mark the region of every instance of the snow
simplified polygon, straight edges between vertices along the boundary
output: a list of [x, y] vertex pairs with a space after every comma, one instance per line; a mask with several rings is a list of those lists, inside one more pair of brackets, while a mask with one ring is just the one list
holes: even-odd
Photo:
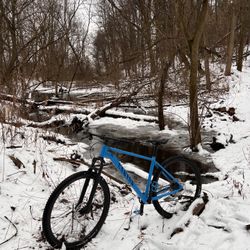
[[149, 125], [148, 122], [142, 121], [135, 121], [128, 118], [116, 118], [116, 119], [108, 117], [105, 117], [105, 118], [93, 121], [92, 120], [91, 126], [94, 126], [106, 124], [113, 124], [115, 121], [118, 124], [124, 126], [122, 127], [132, 128], [136, 128], [136, 127], [148, 125], [152, 127], [157, 127], [157, 124], [153, 124]]
[[[248, 65], [242, 73], [235, 71], [233, 75], [228, 78], [229, 92], [225, 94], [223, 104], [215, 103], [212, 107], [222, 106], [236, 108], [236, 115], [241, 121], [235, 122], [227, 115], [221, 117], [214, 113], [212, 118], [205, 118], [203, 123], [206, 128], [217, 132], [218, 140], [222, 142], [228, 141], [232, 133], [235, 143], [230, 143], [223, 149], [211, 154], [216, 167], [221, 171], [217, 175], [220, 180], [203, 185], [203, 192], [207, 193], [209, 201], [206, 205], [205, 209], [199, 217], [192, 214], [192, 210], [202, 199], [197, 199], [188, 210], [174, 216], [170, 219], [164, 219], [157, 213], [152, 205], [146, 205], [143, 217], [133, 212], [139, 209], [140, 204], [134, 193], [129, 193], [124, 196], [119, 191], [119, 184], [105, 176], [109, 184], [112, 196], [116, 198], [116, 202], [111, 202], [109, 214], [105, 223], [98, 235], [84, 248], [88, 250], [125, 249], [137, 249], [152, 250], [169, 249], [173, 250], [192, 249], [215, 249], [228, 250], [249, 249], [250, 243], [250, 232], [245, 227], [250, 224], [250, 119], [249, 97], [250, 93], [250, 69]], [[53, 160], [57, 157], [64, 157], [69, 158], [72, 153], [77, 152], [83, 155], [88, 151], [86, 143], [75, 143], [63, 136], [49, 131], [27, 127], [13, 127], [9, 125], [1, 125], [0, 163], [0, 249], [49, 249], [49, 244], [41, 237], [41, 217], [46, 202], [50, 194], [57, 184], [75, 171], [86, 170], [86, 166], [82, 165], [77, 169], [69, 163]], [[92, 127], [107, 124], [115, 124], [126, 127], [132, 130], [142, 127], [151, 127], [155, 134], [157, 124], [121, 118], [113, 118], [105, 117], [91, 122]], [[180, 120], [187, 120], [186, 107], [170, 107], [166, 109], [166, 113], [178, 113]], [[143, 177], [146, 173], [130, 164], [125, 164], [126, 169]], [[54, 136], [63, 140], [65, 144], [44, 140], [41, 135]], [[12, 155], [22, 161], [23, 165], [19, 170], [8, 157]], [[160, 135], [176, 132], [167, 128]], [[171, 236], [175, 228], [182, 228], [182, 231]], [[204, 155], [210, 154], [200, 146], [200, 153]], [[7, 148], [10, 146], [21, 146], [15, 149]], [[71, 117], [67, 117], [67, 121], [71, 121]], [[209, 128], [212, 123], [214, 128]]]

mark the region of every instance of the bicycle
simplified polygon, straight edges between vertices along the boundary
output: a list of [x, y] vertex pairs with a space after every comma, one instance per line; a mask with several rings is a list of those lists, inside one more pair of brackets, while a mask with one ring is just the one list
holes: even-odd
[[[68, 177], [60, 183], [52, 193], [47, 202], [44, 210], [42, 222], [43, 232], [48, 242], [55, 248], [60, 248], [64, 243], [67, 249], [79, 249], [86, 244], [97, 235], [105, 221], [108, 214], [110, 203], [110, 191], [107, 183], [101, 175], [105, 163], [104, 158], [109, 159], [135, 192], [140, 200], [140, 207], [139, 214], [143, 214], [144, 205], [152, 203], [159, 214], [166, 218], [171, 218], [171, 216], [181, 210], [187, 210], [190, 205], [201, 194], [201, 179], [199, 171], [196, 165], [191, 161], [181, 156], [173, 156], [166, 160], [161, 164], [156, 161], [157, 150], [159, 145], [167, 143], [167, 140], [148, 140], [145, 142], [153, 144], [153, 152], [152, 156], [146, 156], [113, 147], [107, 145], [109, 137], [100, 137], [104, 142], [98, 157], [93, 158], [91, 166], [89, 170], [76, 173]], [[126, 155], [149, 161], [150, 165], [145, 189], [143, 192], [130, 176], [119, 160], [117, 154]]]

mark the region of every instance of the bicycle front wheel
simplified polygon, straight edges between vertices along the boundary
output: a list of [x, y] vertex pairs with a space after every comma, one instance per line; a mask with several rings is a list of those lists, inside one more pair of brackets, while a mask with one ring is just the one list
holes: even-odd
[[[187, 159], [180, 156], [175, 156], [168, 159], [162, 163], [162, 166], [175, 177], [178, 182], [183, 186], [183, 189], [175, 194], [164, 197], [158, 200], [154, 200], [153, 204], [155, 208], [159, 214], [166, 218], [171, 218], [173, 214], [175, 214], [182, 210], [183, 211], [187, 210], [193, 201], [200, 195], [201, 191], [201, 179], [199, 171], [195, 163]], [[163, 174], [162, 171], [158, 171], [154, 176], [152, 180], [154, 184], [153, 197], [158, 195], [167, 190], [169, 192], [170, 192], [176, 189], [178, 185], [177, 185], [172, 181], [168, 180]]]
[[[56, 189], [53, 192], [48, 200], [44, 210], [42, 223], [43, 227], [43, 232], [48, 242], [55, 248], [60, 248], [64, 243], [67, 249], [79, 249], [93, 238], [100, 230], [107, 216], [110, 203], [110, 195], [109, 188], [105, 180], [100, 176], [92, 172], [83, 171], [70, 176], [60, 183]], [[94, 183], [98, 185], [97, 186], [91, 203], [88, 202]], [[90, 207], [86, 205], [90, 203]]]

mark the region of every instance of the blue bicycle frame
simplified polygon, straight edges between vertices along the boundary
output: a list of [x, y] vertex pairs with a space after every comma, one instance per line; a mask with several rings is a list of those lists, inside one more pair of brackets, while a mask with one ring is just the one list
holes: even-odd
[[[183, 189], [183, 186], [179, 183], [177, 179], [172, 176], [162, 165], [157, 162], [155, 156], [149, 157], [134, 153], [123, 150], [116, 148], [111, 147], [104, 144], [101, 149], [100, 153], [100, 157], [107, 158], [111, 160], [116, 169], [120, 172], [127, 182], [133, 189], [137, 195], [144, 204], [150, 203], [150, 202], [167, 196], [176, 194], [178, 192]], [[122, 165], [117, 157], [112, 153], [116, 153], [142, 159], [150, 162], [150, 168], [148, 173], [148, 177], [145, 192], [142, 192], [138, 186], [129, 175], [125, 168]], [[150, 197], [150, 187], [153, 188], [153, 193], [158, 188], [156, 184], [152, 182], [152, 177], [155, 167], [159, 169], [163, 174], [166, 179], [171, 183], [175, 183], [177, 187], [176, 189], [169, 191], [170, 187], [170, 184], [165, 186], [164, 188], [160, 190], [160, 194], [155, 195], [157, 196]]]

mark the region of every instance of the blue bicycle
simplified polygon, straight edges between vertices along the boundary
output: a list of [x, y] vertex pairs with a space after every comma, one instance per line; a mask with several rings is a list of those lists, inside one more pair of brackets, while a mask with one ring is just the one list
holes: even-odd
[[[60, 183], [52, 193], [46, 204], [43, 215], [43, 232], [48, 242], [55, 248], [60, 248], [64, 243], [68, 249], [79, 249], [97, 235], [105, 221], [108, 214], [110, 203], [110, 193], [108, 185], [102, 175], [102, 170], [106, 163], [104, 159], [109, 159], [125, 179], [127, 184], [131, 186], [137, 195], [141, 204], [139, 213], [143, 214], [144, 205], [152, 203], [159, 214], [166, 218], [170, 218], [181, 210], [187, 210], [190, 205], [201, 193], [201, 179], [199, 171], [195, 163], [187, 159], [179, 156], [170, 157], [161, 164], [156, 161], [156, 156], [159, 145], [167, 143], [167, 140], [148, 140], [147, 143], [151, 143], [153, 147], [153, 151], [152, 156], [146, 156], [113, 147], [108, 145], [110, 138], [104, 137], [100, 137], [104, 142], [101, 149], [99, 157], [93, 158], [92, 164], [88, 171], [84, 171], [73, 174]], [[150, 164], [147, 181], [144, 190], [140, 189], [130, 176], [119, 160], [119, 155], [125, 155], [130, 156], [148, 161]]]

